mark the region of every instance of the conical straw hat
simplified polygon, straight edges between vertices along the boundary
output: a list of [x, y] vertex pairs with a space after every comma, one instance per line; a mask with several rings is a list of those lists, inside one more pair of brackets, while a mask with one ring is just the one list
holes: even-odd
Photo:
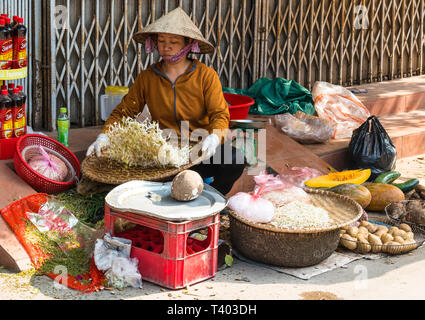
[[133, 39], [138, 42], [144, 45], [147, 38], [153, 34], [164, 33], [172, 34], [190, 38], [199, 42], [200, 53], [213, 53], [215, 49], [213, 45], [205, 39], [200, 31], [187, 14], [179, 7], [166, 14], [134, 35]]

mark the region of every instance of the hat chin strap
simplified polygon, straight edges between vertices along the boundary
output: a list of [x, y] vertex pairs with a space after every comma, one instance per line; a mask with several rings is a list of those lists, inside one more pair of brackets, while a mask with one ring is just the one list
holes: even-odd
[[[162, 57], [163, 60], [168, 63], [174, 63], [179, 61], [183, 57], [190, 52], [196, 53], [200, 53], [199, 43], [195, 39], [192, 43], [181, 50], [176, 54], [170, 58], [168, 59]], [[146, 53], [150, 53], [153, 52], [156, 47], [156, 46], [150, 36], [146, 40], [145, 45], [145, 49]]]

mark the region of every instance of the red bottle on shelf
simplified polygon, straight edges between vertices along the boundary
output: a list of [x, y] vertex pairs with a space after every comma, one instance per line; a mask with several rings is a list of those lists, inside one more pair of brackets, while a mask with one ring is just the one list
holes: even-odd
[[8, 86], [8, 91], [10, 97], [12, 95], [15, 88], [15, 84], [13, 83], [9, 83]]
[[8, 139], [13, 138], [13, 117], [12, 104], [13, 104], [12, 100], [9, 96], [7, 90], [3, 90], [1, 91], [0, 102], [0, 138], [4, 139]]
[[23, 86], [21, 85], [18, 86], [19, 92], [20, 96], [21, 95], [23, 103], [24, 110], [25, 110], [26, 100], [27, 97], [25, 93], [24, 94]]
[[23, 18], [18, 17], [17, 21], [18, 23], [13, 30], [13, 61], [14, 59], [13, 68], [16, 69], [23, 68], [27, 66], [27, 41], [26, 39], [27, 29], [23, 23]]
[[6, 29], [9, 33], [10, 40], [12, 41], [12, 48], [8, 50], [8, 56], [7, 60], [9, 61], [8, 66], [9, 69], [12, 69], [13, 63], [13, 32], [11, 24], [11, 19], [7, 17], [7, 15], [6, 14], [4, 18], [5, 22], [5, 27]]
[[23, 98], [20, 94], [20, 92], [19, 88], [14, 88], [13, 92], [11, 96], [12, 102], [13, 125], [13, 137], [17, 138], [25, 134], [26, 132], [26, 125], [25, 108], [25, 104], [23, 100]]
[[12, 36], [10, 32], [8, 27], [6, 27], [6, 22], [4, 19], [0, 19], [0, 69], [2, 70], [6, 70], [11, 69], [12, 65], [12, 62], [10, 58], [11, 56], [11, 52], [13, 52], [13, 45]]
[[18, 20], [19, 16], [13, 16], [13, 20], [11, 25], [12, 29], [13, 30], [16, 26], [17, 24], [18, 26]]
[[9, 33], [11, 41], [12, 41], [12, 46], [11, 50], [8, 51], [8, 60], [10, 61], [9, 64], [9, 69], [11, 69], [13, 65], [13, 30], [11, 24], [11, 19], [6, 16], [4, 19], [5, 19], [5, 27]]

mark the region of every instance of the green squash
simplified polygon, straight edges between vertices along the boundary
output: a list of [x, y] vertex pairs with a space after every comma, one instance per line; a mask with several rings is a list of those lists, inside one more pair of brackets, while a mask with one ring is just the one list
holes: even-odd
[[329, 191], [342, 195], [346, 196], [354, 200], [355, 201], [360, 204], [360, 205], [363, 209], [367, 207], [370, 203], [372, 198], [372, 194], [371, 193], [365, 186], [357, 184], [349, 183], [345, 183], [347, 184], [341, 184], [327, 189], [327, 191]]

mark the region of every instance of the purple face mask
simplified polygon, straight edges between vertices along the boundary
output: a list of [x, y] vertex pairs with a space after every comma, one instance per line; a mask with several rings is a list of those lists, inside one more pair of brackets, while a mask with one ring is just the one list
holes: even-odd
[[[198, 41], [193, 41], [192, 43], [181, 50], [176, 54], [172, 57], [168, 59], [163, 58], [163, 60], [169, 63], [174, 63], [178, 61], [188, 53], [191, 52], [196, 53], [200, 53], [200, 50]], [[154, 51], [156, 48], [156, 46], [153, 40], [149, 37], [146, 40], [145, 45], [145, 49], [146, 53], [150, 53]]]

